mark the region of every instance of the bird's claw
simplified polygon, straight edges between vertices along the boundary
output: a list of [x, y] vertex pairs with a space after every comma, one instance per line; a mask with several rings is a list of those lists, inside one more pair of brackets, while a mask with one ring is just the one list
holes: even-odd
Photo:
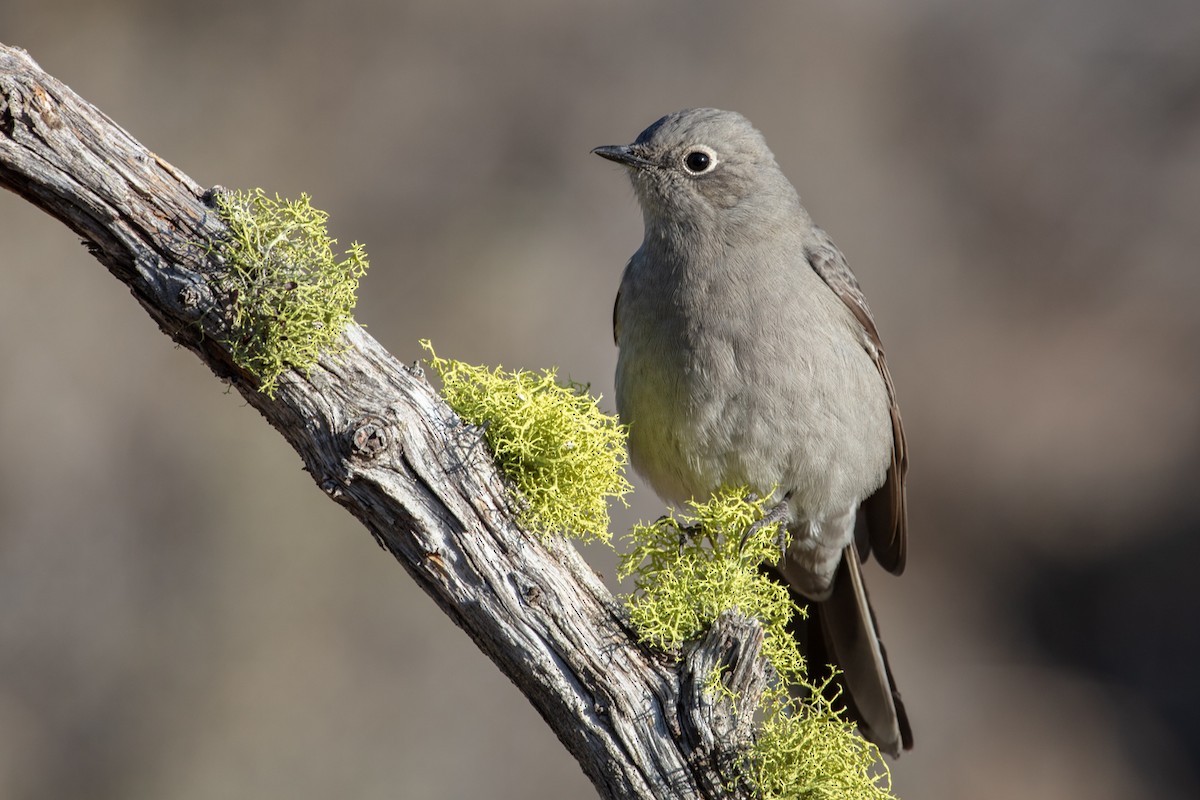
[[679, 536], [679, 541], [678, 554], [682, 559], [686, 543], [691, 539], [701, 534], [701, 526], [697, 524], [686, 526], [678, 526]]
[[662, 515], [655, 521], [655, 526], [660, 526], [669, 523], [675, 527], [679, 534], [678, 549], [678, 554], [681, 558], [684, 552], [685, 546], [688, 541], [701, 533], [701, 526], [697, 524], [686, 526], [680, 525], [676, 519], [670, 515]]
[[790, 509], [789, 504], [790, 492], [780, 501], [768, 509], [764, 516], [747, 528], [740, 540], [738, 548], [739, 555], [743, 550], [746, 544], [751, 538], [764, 528], [771, 525], [778, 525], [778, 543], [781, 559], [785, 556], [789, 538], [786, 524], [788, 520]]

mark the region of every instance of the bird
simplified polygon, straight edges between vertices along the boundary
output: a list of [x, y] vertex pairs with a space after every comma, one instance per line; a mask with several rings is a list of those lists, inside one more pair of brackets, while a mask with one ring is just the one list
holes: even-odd
[[643, 216], [644, 239], [623, 270], [612, 318], [618, 352], [615, 399], [620, 421], [627, 426], [630, 462], [662, 499], [676, 505], [705, 498], [722, 488], [742, 486], [773, 501], [789, 537], [778, 565], [768, 568], [809, 611], [808, 619], [795, 619], [793, 630], [810, 664], [835, 666], [832, 687], [863, 736], [892, 758], [913, 746], [911, 726], [884, 649], [863, 580], [863, 563], [872, 555], [889, 573], [902, 574], [907, 559], [906, 442], [895, 392], [878, 329], [856, 277], [832, 239], [814, 223], [760, 133], [742, 114], [710, 108], [689, 108], [660, 117], [630, 144], [601, 146], [591, 152], [626, 168]]

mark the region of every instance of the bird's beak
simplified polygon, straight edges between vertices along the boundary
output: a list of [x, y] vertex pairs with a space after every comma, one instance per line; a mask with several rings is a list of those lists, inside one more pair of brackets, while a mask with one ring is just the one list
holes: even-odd
[[591, 152], [604, 158], [635, 169], [641, 169], [653, 166], [653, 163], [636, 154], [630, 145], [597, 146]]

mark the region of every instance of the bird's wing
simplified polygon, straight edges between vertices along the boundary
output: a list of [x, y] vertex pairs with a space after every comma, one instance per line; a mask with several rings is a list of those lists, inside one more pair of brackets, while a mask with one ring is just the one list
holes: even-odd
[[849, 309], [861, 325], [865, 335], [864, 346], [879, 371], [887, 390], [893, 435], [892, 459], [885, 482], [862, 506], [870, 534], [871, 549], [884, 568], [897, 575], [903, 571], [906, 560], [907, 543], [906, 476], [908, 461], [905, 437], [893, 383], [891, 379], [879, 333], [857, 280], [846, 263], [845, 258], [823, 230], [817, 229], [817, 242], [806, 250], [806, 258], [814, 270]]
[[614, 344], [619, 344], [619, 309], [621, 293], [619, 288], [617, 294], [614, 300], [613, 313], [612, 311], [613, 334]]

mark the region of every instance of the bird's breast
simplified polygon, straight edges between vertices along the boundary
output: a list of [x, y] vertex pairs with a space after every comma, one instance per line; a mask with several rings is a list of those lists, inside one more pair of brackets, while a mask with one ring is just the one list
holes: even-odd
[[[883, 383], [853, 330], [837, 322], [847, 316], [796, 286], [769, 286], [718, 274], [707, 280], [662, 281], [662, 275], [631, 275], [628, 269], [620, 292], [616, 402], [622, 422], [630, 427], [629, 449], [633, 466], [663, 498], [676, 503], [707, 496], [720, 487], [744, 485], [764, 494], [776, 487], [793, 492], [804, 513], [815, 516], [843, 514], [881, 484], [890, 455], [890, 426]], [[865, 393], [866, 401], [846, 402]]]

